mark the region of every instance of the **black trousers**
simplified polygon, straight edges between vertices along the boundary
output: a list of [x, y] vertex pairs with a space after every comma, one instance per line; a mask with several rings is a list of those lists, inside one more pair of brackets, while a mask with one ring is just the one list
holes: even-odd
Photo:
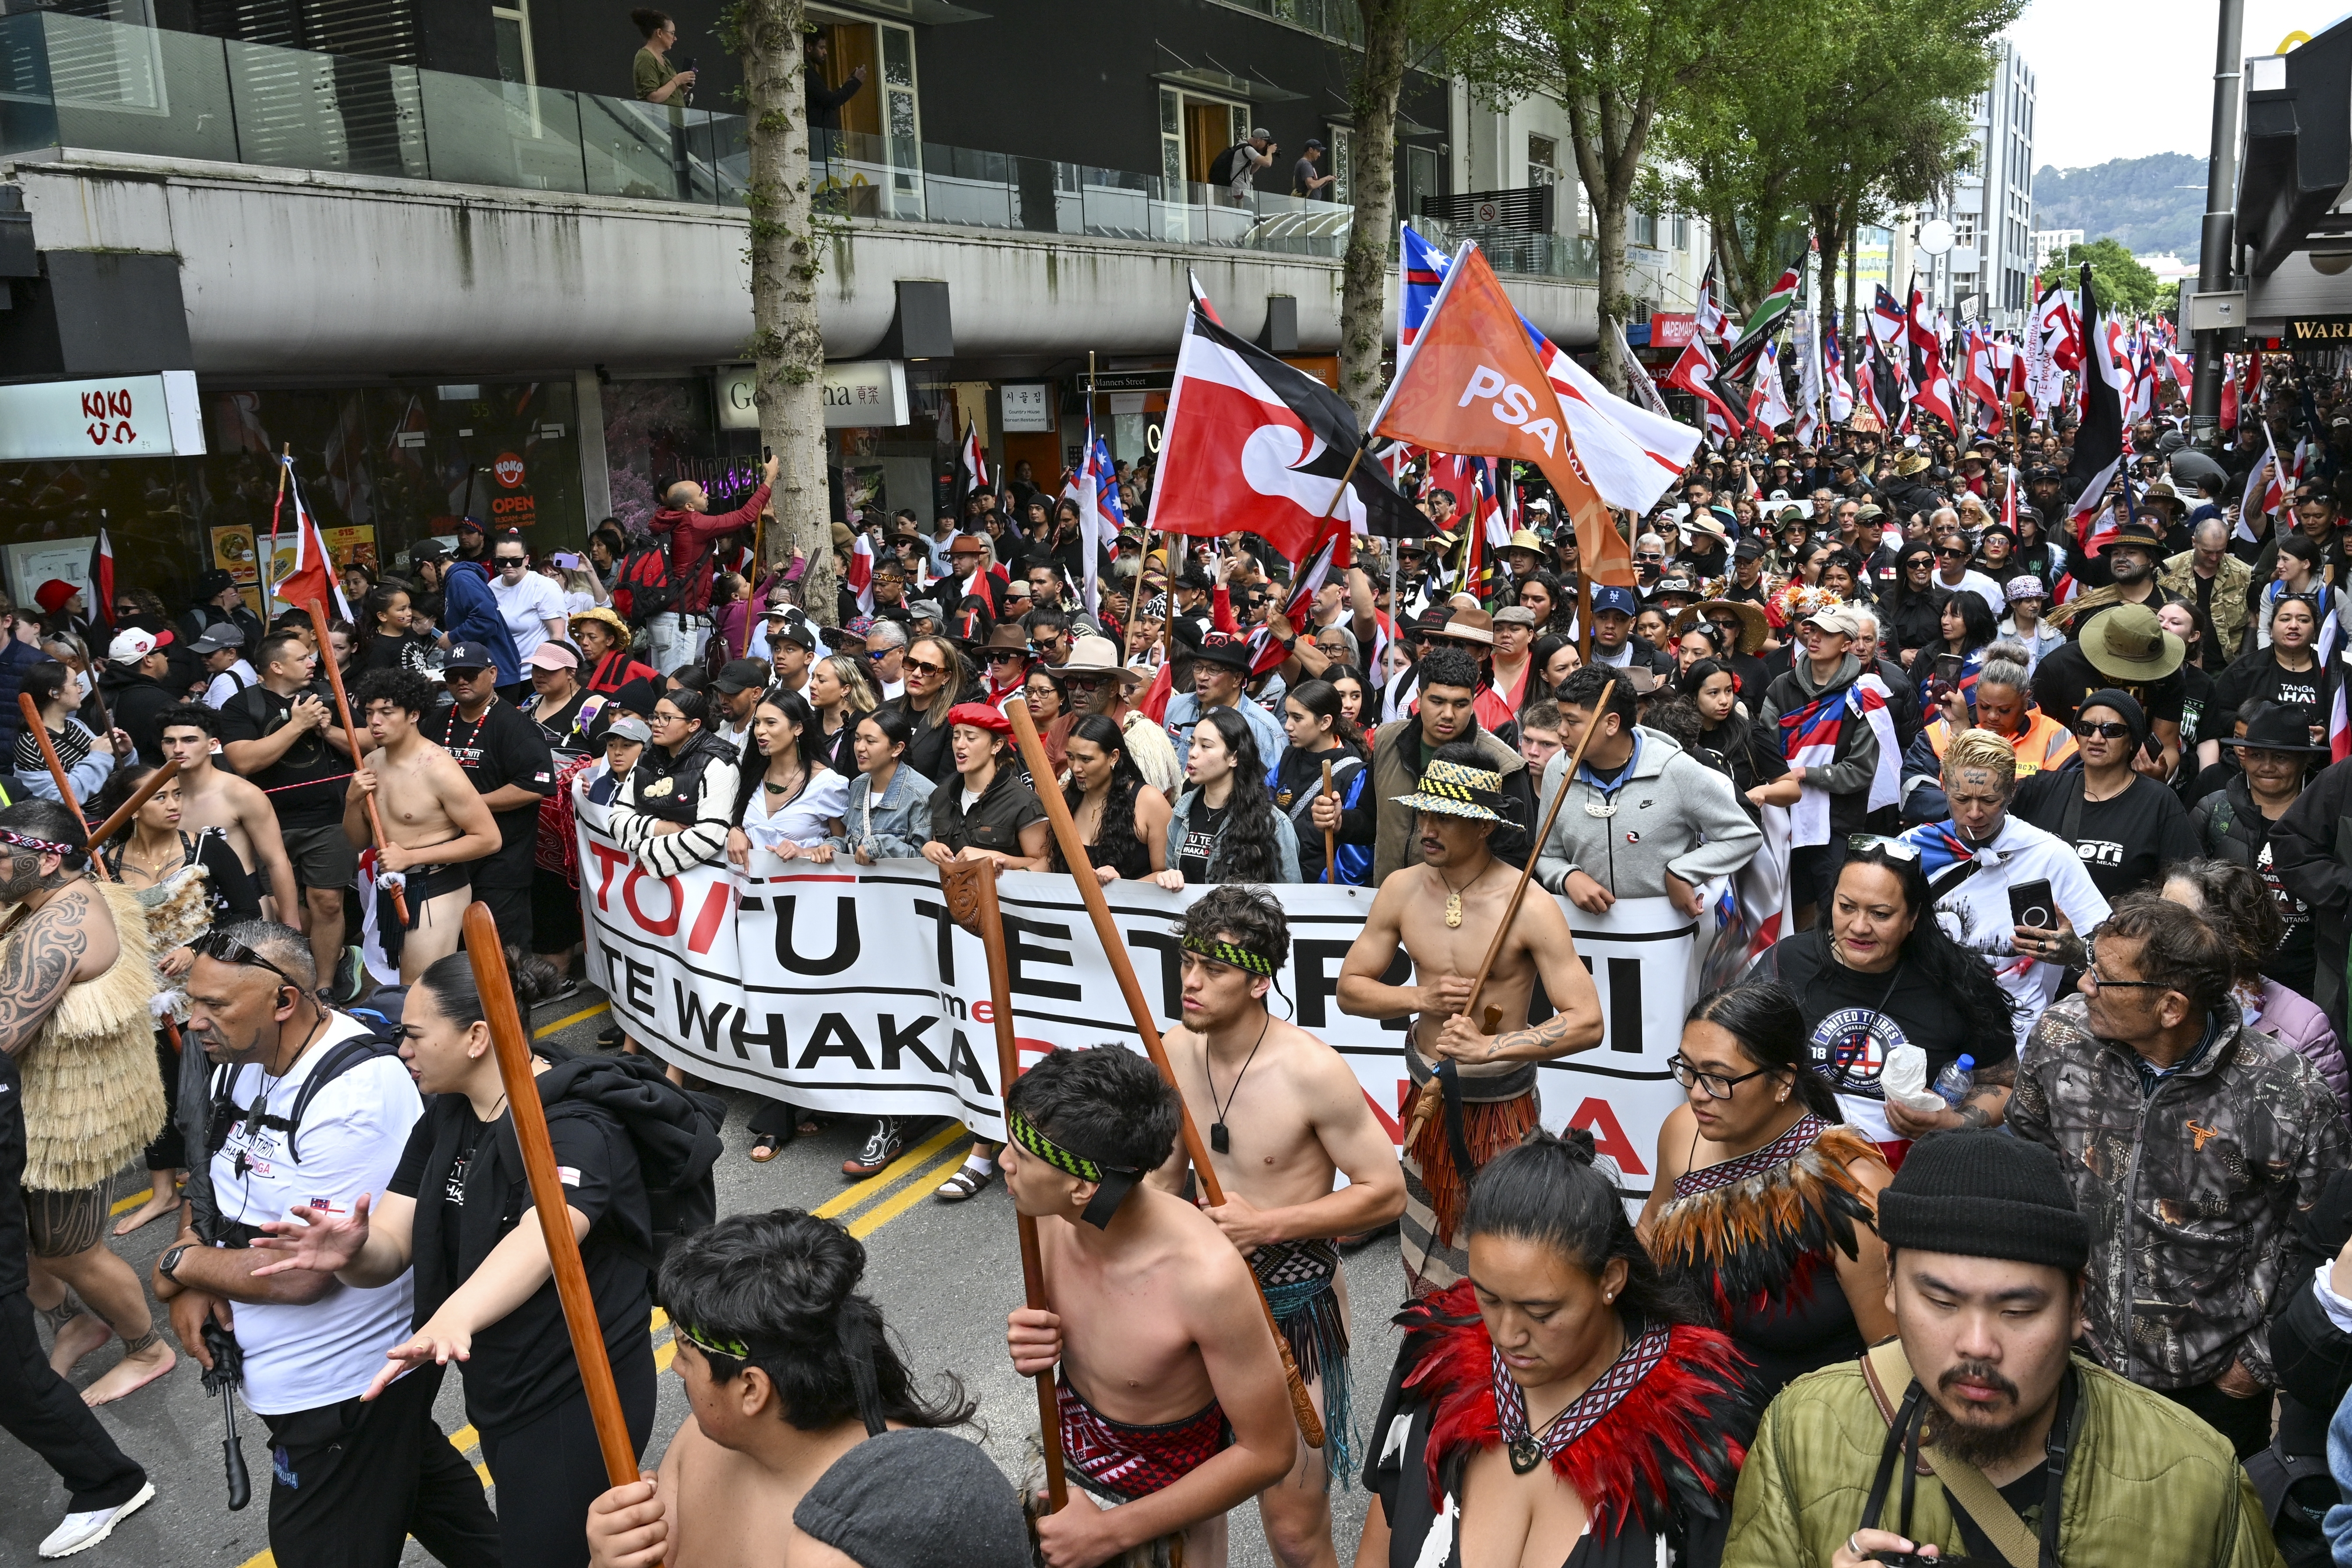
[[0, 1296], [0, 1427], [33, 1450], [56, 1471], [69, 1493], [68, 1512], [94, 1511], [129, 1501], [147, 1481], [145, 1471], [121, 1450], [74, 1387], [52, 1370], [37, 1332], [36, 1315], [26, 1292], [15, 1290]]
[[499, 1568], [499, 1533], [478, 1475], [437, 1427], [432, 1410], [444, 1369], [428, 1366], [396, 1382], [373, 1403], [352, 1398], [331, 1405], [265, 1418], [273, 1443], [268, 1533], [273, 1554], [282, 1568], [397, 1568], [408, 1534], [448, 1568]]
[[2238, 1398], [2223, 1393], [2211, 1384], [2161, 1391], [2165, 1396], [2200, 1417], [2231, 1443], [2241, 1462], [2266, 1447], [2271, 1441], [2273, 1398], [2268, 1389], [2254, 1397]]
[[[504, 1568], [584, 1568], [590, 1559], [583, 1527], [590, 1504], [610, 1487], [584, 1392], [576, 1390], [567, 1400], [532, 1420], [497, 1435], [482, 1433], [482, 1453], [498, 1487]], [[656, 1401], [650, 1353], [614, 1369], [633, 1451], [642, 1455], [649, 1436]]]
[[502, 945], [529, 953], [533, 952], [532, 891], [529, 882], [516, 887], [486, 886], [478, 878], [472, 887], [473, 899], [488, 905], [494, 916]]
[[15, 1058], [0, 1051], [0, 1426], [50, 1465], [68, 1489], [70, 1512], [95, 1511], [128, 1502], [148, 1481], [144, 1470], [120, 1449], [77, 1390], [51, 1369], [27, 1292], [26, 1238], [22, 1183], [26, 1148], [18, 1072]]

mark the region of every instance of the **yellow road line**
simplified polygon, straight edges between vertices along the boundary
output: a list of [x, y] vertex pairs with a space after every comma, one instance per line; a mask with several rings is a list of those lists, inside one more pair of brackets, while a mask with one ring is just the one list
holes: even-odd
[[851, 1236], [862, 1238], [871, 1234], [927, 1197], [935, 1190], [935, 1181], [944, 1179], [945, 1173], [962, 1163], [963, 1150], [951, 1150], [948, 1157], [935, 1164], [894, 1195], [849, 1224], [847, 1228]]
[[961, 1124], [951, 1122], [920, 1144], [907, 1152], [879, 1173], [845, 1190], [810, 1211], [815, 1218], [832, 1218], [850, 1211], [900, 1181], [950, 1143], [971, 1136]]
[[585, 1009], [552, 1022], [537, 1029], [532, 1036], [534, 1039], [544, 1039], [575, 1025], [610, 1011], [610, 1002], [600, 1002]]

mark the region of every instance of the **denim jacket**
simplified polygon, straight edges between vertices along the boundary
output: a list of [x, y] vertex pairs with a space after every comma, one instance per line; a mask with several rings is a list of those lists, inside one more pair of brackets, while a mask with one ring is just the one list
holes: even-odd
[[902, 757], [880, 799], [873, 799], [871, 776], [860, 773], [850, 782], [847, 806], [843, 818], [845, 832], [827, 840], [837, 852], [849, 853], [863, 845], [873, 860], [920, 858], [922, 845], [932, 837], [929, 806], [932, 783], [908, 766]]

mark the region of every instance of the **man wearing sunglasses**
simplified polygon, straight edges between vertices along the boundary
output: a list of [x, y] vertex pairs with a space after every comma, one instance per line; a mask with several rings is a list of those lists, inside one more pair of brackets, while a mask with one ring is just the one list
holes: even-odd
[[1937, 533], [1932, 545], [1936, 565], [1935, 584], [1952, 593], [1965, 590], [1979, 593], [1997, 620], [2007, 609], [2002, 586], [1990, 577], [1969, 567], [1975, 553], [1965, 534], [1954, 529]]
[[2273, 1374], [2268, 1314], [2285, 1293], [2314, 1289], [2310, 1271], [2286, 1272], [2293, 1231], [2350, 1153], [2341, 1106], [2321, 1075], [2294, 1050], [2245, 1022], [2231, 990], [2234, 961], [2229, 939], [2203, 916], [2147, 889], [2120, 900], [2090, 944], [2080, 990], [2046, 1012], [2029, 1040], [2007, 1121], [2013, 1134], [2054, 1150], [2092, 1236], [2084, 1319], [2101, 1363], [2184, 1406], [2231, 1440], [2242, 1461], [2270, 1444]]
[[[94, 1207], [87, 1235], [100, 1236], [112, 1173], [163, 1121], [162, 1085], [138, 1048], [148, 1021], [120, 997], [121, 1025], [112, 1036], [76, 1040], [71, 1048], [93, 1072], [120, 1074], [121, 1114], [84, 1105], [81, 1121], [109, 1123], [104, 1140], [66, 1139], [48, 1106], [61, 1086], [39, 1064], [58, 1065], [69, 1048], [51, 1042], [53, 1016], [72, 994], [87, 1013], [118, 963], [121, 948], [110, 908], [87, 875], [86, 840], [72, 815], [56, 802], [28, 801], [0, 810], [0, 898], [24, 910], [0, 944], [0, 1425], [56, 1470], [68, 1491], [68, 1515], [38, 1549], [46, 1559], [94, 1545], [155, 1493], [143, 1470], [121, 1451], [76, 1390], [54, 1371], [37, 1331], [27, 1247], [56, 1251], [28, 1227], [27, 1184], [41, 1190], [41, 1211]], [[148, 1317], [136, 1277], [99, 1241], [93, 1245], [108, 1287], [128, 1283], [127, 1298], [118, 1304], [109, 1289], [110, 1322], [128, 1309]], [[117, 1331], [151, 1337], [137, 1354], [169, 1370], [172, 1357], [149, 1327], [125, 1321]], [[62, 1296], [54, 1267], [43, 1269], [50, 1292]], [[67, 1160], [98, 1171], [67, 1170]], [[19, 1074], [29, 1054], [36, 1069]]]

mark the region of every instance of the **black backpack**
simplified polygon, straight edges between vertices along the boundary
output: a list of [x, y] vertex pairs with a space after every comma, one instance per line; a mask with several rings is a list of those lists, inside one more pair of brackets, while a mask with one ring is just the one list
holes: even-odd
[[641, 627], [656, 616], [676, 610], [680, 598], [677, 588], [670, 583], [667, 552], [664, 543], [658, 538], [635, 546], [625, 555], [612, 592], [614, 606], [632, 626]]
[[1221, 153], [1213, 160], [1208, 172], [1207, 184], [1216, 186], [1229, 185], [1234, 176], [1236, 158], [1244, 143], [1237, 143]]
[[[300, 1123], [310, 1103], [327, 1087], [354, 1068], [386, 1057], [397, 1057], [402, 1039], [398, 1003], [406, 989], [403, 986], [377, 995], [394, 999], [391, 1015], [372, 1007], [349, 1009], [346, 1014], [362, 1023], [370, 1032], [337, 1042], [304, 1079], [287, 1114], [257, 1113], [257, 1106], [238, 1106], [230, 1096], [237, 1068], [206, 1067], [199, 1050], [184, 1050], [181, 1086], [184, 1096], [194, 1088], [204, 1095], [207, 1111], [205, 1145], [206, 1158], [222, 1149], [237, 1122], [249, 1121], [258, 1130], [280, 1131], [285, 1136], [288, 1160], [299, 1161], [298, 1139]], [[258, 1230], [223, 1220], [222, 1226], [235, 1245], [247, 1245]]]
[[555, 1064], [540, 1080], [550, 1120], [594, 1109], [619, 1122], [635, 1147], [654, 1223], [650, 1253], [637, 1256], [649, 1270], [655, 1270], [677, 1241], [713, 1224], [718, 1216], [714, 1166], [722, 1152], [726, 1102], [715, 1095], [683, 1089], [669, 1082], [660, 1063], [651, 1057], [583, 1055], [541, 1044], [533, 1050]]

